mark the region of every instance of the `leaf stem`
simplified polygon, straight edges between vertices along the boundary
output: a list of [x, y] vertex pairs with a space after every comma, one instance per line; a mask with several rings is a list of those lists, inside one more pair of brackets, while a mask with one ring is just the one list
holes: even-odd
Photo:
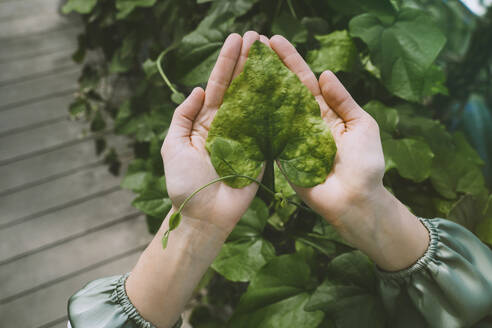
[[296, 13], [292, 4], [292, 0], [287, 0], [287, 3], [292, 15], [296, 20], [297, 18], [297, 17]]

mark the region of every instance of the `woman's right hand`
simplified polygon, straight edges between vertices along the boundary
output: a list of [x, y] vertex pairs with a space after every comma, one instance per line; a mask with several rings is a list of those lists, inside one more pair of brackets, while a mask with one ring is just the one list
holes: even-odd
[[384, 187], [382, 181], [385, 170], [385, 164], [378, 126], [375, 120], [359, 106], [332, 72], [326, 71], [320, 76], [319, 83], [313, 73], [293, 46], [283, 36], [275, 36], [270, 39], [271, 47], [285, 63], [310, 90], [320, 105], [321, 115], [330, 128], [337, 147], [337, 152], [333, 167], [325, 182], [311, 188], [303, 188], [292, 185], [299, 196], [311, 207], [333, 225], [346, 240], [369, 255], [381, 268], [390, 271], [400, 270], [413, 264], [426, 250], [428, 243], [428, 232], [415, 216]]

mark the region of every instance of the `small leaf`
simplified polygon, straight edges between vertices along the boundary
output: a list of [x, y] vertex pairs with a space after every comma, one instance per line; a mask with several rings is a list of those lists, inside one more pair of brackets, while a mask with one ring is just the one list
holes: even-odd
[[171, 215], [169, 222], [169, 231], [171, 231], [177, 228], [182, 218], [181, 212], [177, 211]]
[[91, 12], [96, 5], [97, 4], [97, 0], [68, 0], [64, 5], [62, 8], [62, 13], [67, 14], [73, 11], [77, 12], [81, 14], [87, 14]]
[[87, 102], [84, 100], [79, 98], [70, 104], [69, 111], [72, 117], [79, 117], [86, 113], [88, 106]]
[[171, 99], [174, 103], [178, 105], [182, 103], [185, 99], [185, 97], [183, 93], [179, 92], [177, 93], [172, 93], [171, 95]]
[[128, 16], [128, 15], [138, 7], [151, 7], [155, 4], [157, 0], [116, 0], [116, 8], [118, 9], [117, 18], [118, 19], [123, 19]]
[[164, 233], [163, 237], [161, 241], [163, 249], [166, 249], [168, 242], [169, 235], [170, 231], [168, 230]]

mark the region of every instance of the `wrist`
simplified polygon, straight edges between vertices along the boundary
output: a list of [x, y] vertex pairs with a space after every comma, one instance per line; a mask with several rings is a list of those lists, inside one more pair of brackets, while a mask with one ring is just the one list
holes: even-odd
[[[231, 231], [228, 228], [217, 225], [207, 220], [182, 214], [182, 218], [178, 227], [170, 232], [167, 246], [172, 248], [172, 253], [180, 257], [189, 257], [199, 261], [213, 261]], [[169, 220], [171, 215], [177, 211], [173, 206], [168, 214], [162, 224], [156, 236], [160, 241], [164, 233], [169, 227]]]
[[158, 327], [171, 327], [178, 319], [189, 299], [192, 295], [195, 287], [218, 253], [227, 236], [225, 231], [206, 221], [183, 216], [178, 227], [170, 232], [167, 247], [163, 249], [161, 241], [164, 234], [168, 227], [170, 217], [174, 212], [174, 208], [168, 214], [156, 235], [144, 252], [128, 278], [126, 285], [127, 294], [143, 318], [151, 322]]
[[337, 228], [340, 234], [350, 243], [365, 253], [382, 269], [388, 271], [396, 271], [407, 268], [417, 261], [426, 251], [429, 241], [429, 236], [427, 230], [414, 214], [382, 185], [375, 190], [371, 196], [357, 199], [339, 219], [340, 224]]

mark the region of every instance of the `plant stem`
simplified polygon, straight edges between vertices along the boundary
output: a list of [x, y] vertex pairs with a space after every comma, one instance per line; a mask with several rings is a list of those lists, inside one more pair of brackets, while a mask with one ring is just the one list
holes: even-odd
[[174, 93], [179, 93], [174, 87], [169, 80], [165, 74], [162, 68], [162, 64], [161, 63], [163, 58], [170, 50], [174, 49], [175, 45], [171, 45], [163, 51], [161, 53], [158, 57], [156, 62], [158, 70], [161, 76], [164, 80], [167, 85], [171, 90]]
[[297, 19], [297, 17], [296, 13], [292, 4], [292, 0], [287, 0], [288, 6], [291, 12], [292, 16], [296, 19]]
[[178, 212], [181, 212], [187, 202], [199, 192], [205, 188], [213, 184], [227, 179], [239, 177], [237, 178], [245, 178], [250, 180], [256, 183], [265, 190], [273, 197], [275, 196], [275, 192], [270, 188], [261, 182], [251, 177], [243, 175], [239, 175], [235, 174], [233, 175], [229, 175], [217, 178], [209, 182], [201, 187], [197, 189], [188, 196], [183, 202], [178, 209]]

